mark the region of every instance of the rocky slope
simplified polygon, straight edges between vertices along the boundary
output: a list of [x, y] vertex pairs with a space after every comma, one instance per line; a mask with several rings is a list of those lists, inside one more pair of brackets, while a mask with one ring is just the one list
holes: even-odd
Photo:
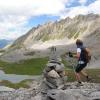
[[73, 83], [67, 83], [66, 85], [66, 89], [64, 90], [60, 89], [56, 89], [48, 90], [47, 94], [43, 94], [41, 90], [42, 87], [40, 86], [42, 85], [37, 82], [35, 80], [31, 86], [31, 88], [27, 89], [21, 88], [17, 90], [11, 90], [0, 91], [0, 100], [100, 100], [100, 84], [92, 83], [83, 83], [83, 86], [76, 87], [75, 82]]
[[[89, 14], [87, 15], [80, 15], [73, 18], [74, 19], [68, 18], [59, 21], [53, 22], [49, 22], [43, 25], [40, 25], [36, 27], [34, 27], [25, 35], [17, 39], [10, 48], [6, 51], [4, 55], [2, 55], [1, 59], [5, 61], [14, 62], [24, 59], [26, 59], [36, 57], [41, 57], [49, 55], [49, 49], [46, 49], [53, 45], [55, 45], [58, 47], [59, 55], [67, 50], [75, 50], [75, 45], [73, 45], [73, 44], [77, 38], [82, 38], [82, 39], [87, 46], [89, 46], [92, 52], [93, 56], [93, 60], [97, 62], [98, 66], [100, 65], [99, 60], [100, 62], [100, 40], [100, 15], [93, 14]], [[92, 64], [93, 66], [93, 63]]]

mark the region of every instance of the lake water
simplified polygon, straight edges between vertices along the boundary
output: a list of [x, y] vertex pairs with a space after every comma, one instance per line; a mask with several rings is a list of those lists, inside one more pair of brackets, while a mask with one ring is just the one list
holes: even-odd
[[34, 79], [32, 80], [36, 79], [35, 80], [40, 78], [42, 76], [37, 76], [27, 75], [23, 75], [9, 74], [5, 74], [5, 72], [1, 70], [0, 71], [0, 80], [7, 80], [13, 83], [18, 83], [26, 79]]

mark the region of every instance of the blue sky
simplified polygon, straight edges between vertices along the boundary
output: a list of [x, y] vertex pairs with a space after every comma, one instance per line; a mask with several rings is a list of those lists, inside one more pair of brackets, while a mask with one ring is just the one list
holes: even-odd
[[42, 25], [46, 23], [51, 21], [55, 21], [59, 19], [59, 16], [51, 16], [43, 15], [39, 15], [41, 16], [32, 17], [29, 19], [28, 24], [29, 28], [30, 26], [33, 27], [34, 27], [40, 24], [41, 25]]
[[100, 14], [100, 0], [0, 0], [0, 39], [15, 39], [26, 33], [27, 31], [33, 27], [36, 27], [37, 25], [41, 25], [46, 23], [50, 21], [54, 21], [62, 19], [67, 17], [71, 17], [72, 18], [76, 16], [77, 15], [81, 14], [85, 15], [89, 13], [91, 13]]

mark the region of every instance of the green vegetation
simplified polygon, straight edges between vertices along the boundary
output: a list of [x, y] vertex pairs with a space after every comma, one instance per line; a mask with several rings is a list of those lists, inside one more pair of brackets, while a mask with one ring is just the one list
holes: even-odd
[[43, 35], [42, 40], [44, 42], [48, 40], [61, 39], [62, 39], [67, 35], [63, 34], [62, 34], [58, 32], [57, 34], [50, 34], [46, 35], [48, 34]]
[[1, 50], [0, 48], [0, 53], [2, 53], [6, 51], [2, 49]]
[[67, 69], [71, 69], [72, 68], [68, 63], [66, 59], [67, 58], [63, 58], [62, 56], [62, 62], [65, 66], [65, 71]]
[[31, 80], [26, 80], [22, 81], [19, 83], [15, 83], [15, 84], [10, 82], [6, 80], [4, 80], [1, 82], [0, 83], [1, 84], [8, 87], [16, 89], [23, 87], [21, 88], [28, 88], [31, 87], [27, 84], [33, 81]]
[[42, 38], [43, 43], [44, 42], [48, 40], [50, 40], [50, 38], [48, 34], [44, 34]]
[[79, 34], [79, 32], [75, 33], [74, 39], [78, 38]]
[[[89, 73], [87, 74], [93, 79], [89, 82], [100, 83], [100, 69], [85, 69], [85, 72]], [[74, 71], [71, 69], [66, 69], [66, 73], [68, 74], [68, 81], [70, 81], [71, 82], [76, 80], [75, 77]], [[86, 81], [86, 79], [84, 78], [81, 80]]]
[[9, 63], [0, 61], [0, 67], [2, 67], [2, 69], [5, 73], [10, 74], [15, 74], [30, 75], [38, 75], [42, 74], [42, 71], [45, 66], [46, 62], [47, 64], [48, 58], [34, 58], [36, 59], [25, 60], [27, 61], [22, 61], [18, 63]]

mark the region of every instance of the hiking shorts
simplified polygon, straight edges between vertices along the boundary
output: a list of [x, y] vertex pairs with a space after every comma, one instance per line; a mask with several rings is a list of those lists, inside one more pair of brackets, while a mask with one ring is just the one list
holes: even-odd
[[78, 73], [82, 70], [87, 66], [87, 63], [83, 63], [85, 64], [78, 64], [76, 67], [75, 72]]

